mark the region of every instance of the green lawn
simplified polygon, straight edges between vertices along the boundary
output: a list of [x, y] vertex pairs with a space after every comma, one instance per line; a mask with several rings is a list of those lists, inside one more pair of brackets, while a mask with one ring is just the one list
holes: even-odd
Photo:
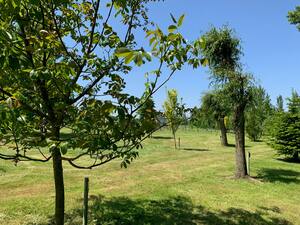
[[[274, 151], [263, 142], [254, 143], [247, 140], [247, 151], [251, 151], [252, 155], [251, 164], [251, 175], [256, 179], [244, 180], [233, 179], [234, 169], [234, 147], [220, 147], [218, 133], [210, 131], [182, 130], [177, 133], [181, 138], [181, 149], [174, 150], [173, 143], [169, 130], [160, 131], [144, 143], [144, 148], [140, 154], [140, 158], [126, 169], [121, 169], [118, 160], [97, 169], [89, 171], [75, 169], [65, 164], [65, 175], [67, 223], [72, 225], [81, 224], [80, 216], [81, 212], [83, 181], [84, 176], [90, 176], [90, 210], [91, 224], [180, 224], [184, 225], [193, 224], [207, 224], [212, 225], [227, 224], [231, 225], [244, 224], [254, 225], [287, 224], [300, 225], [300, 164], [290, 163], [278, 159]], [[10, 162], [0, 161], [0, 224], [10, 225], [23, 224], [46, 224], [53, 211], [54, 196], [51, 163], [21, 163], [16, 167]], [[229, 136], [229, 140], [233, 145], [233, 137]]]

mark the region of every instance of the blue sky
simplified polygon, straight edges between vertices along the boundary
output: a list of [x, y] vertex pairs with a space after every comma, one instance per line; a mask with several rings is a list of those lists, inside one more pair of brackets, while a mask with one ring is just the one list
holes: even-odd
[[[162, 27], [166, 27], [170, 22], [169, 12], [178, 17], [182, 14], [185, 14], [185, 21], [181, 30], [183, 34], [187, 39], [192, 40], [198, 37], [206, 31], [212, 26], [217, 26], [228, 25], [234, 29], [237, 35], [241, 38], [244, 55], [242, 60], [245, 65], [245, 71], [252, 73], [255, 77], [258, 83], [262, 85], [271, 97], [273, 103], [276, 103], [276, 98], [280, 93], [285, 98], [290, 96], [292, 88], [300, 93], [300, 35], [295, 26], [289, 24], [287, 18], [288, 11], [293, 10], [299, 1], [291, 0], [281, 0], [277, 1], [271, 0], [211, 0], [207, 1], [195, 0], [166, 0], [165, 2], [153, 3], [149, 6], [149, 11], [150, 19], [154, 21]], [[155, 95], [156, 108], [161, 109], [162, 104], [166, 97], [166, 88], [176, 88], [188, 107], [199, 106], [202, 93], [208, 90], [209, 86], [208, 75], [208, 68], [202, 68], [195, 70], [187, 67], [182, 70], [177, 72], [170, 82]], [[143, 75], [143, 67], [135, 74], [131, 74], [126, 78], [128, 91], [138, 94], [143, 90], [143, 83], [145, 79]]]

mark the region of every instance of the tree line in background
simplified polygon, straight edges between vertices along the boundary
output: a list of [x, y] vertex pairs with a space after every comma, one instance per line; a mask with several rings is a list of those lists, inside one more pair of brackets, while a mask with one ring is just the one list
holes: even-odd
[[[251, 89], [251, 95], [252, 97], [245, 110], [245, 130], [248, 137], [251, 141], [259, 141], [264, 140], [275, 149], [276, 149], [279, 155], [283, 155], [296, 161], [299, 161], [300, 137], [300, 95], [294, 90], [293, 90], [290, 97], [286, 99], [287, 110], [284, 109], [284, 99], [280, 94], [277, 98], [276, 105], [272, 104], [269, 96], [261, 86], [253, 86]], [[222, 146], [228, 146], [227, 132], [234, 133], [233, 119], [233, 112], [226, 96], [224, 96], [220, 90], [213, 90], [202, 95], [200, 106], [189, 109], [185, 109], [183, 114], [180, 115], [180, 124], [193, 128], [216, 130], [220, 130], [220, 141]]]

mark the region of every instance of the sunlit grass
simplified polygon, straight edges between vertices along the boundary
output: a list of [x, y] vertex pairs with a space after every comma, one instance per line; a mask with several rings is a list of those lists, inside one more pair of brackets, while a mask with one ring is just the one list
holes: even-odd
[[[135, 211], [130, 211], [130, 207], [136, 207], [140, 210], [138, 215], [143, 217], [147, 224], [159, 224], [152, 214], [146, 214], [149, 210], [159, 211], [160, 224], [300, 224], [300, 165], [277, 160], [275, 152], [263, 142], [254, 143], [247, 140], [247, 151], [251, 151], [251, 175], [256, 178], [252, 180], [233, 180], [234, 168], [234, 147], [220, 147], [219, 133], [214, 131], [194, 130], [182, 128], [177, 135], [181, 141], [181, 149], [174, 149], [170, 131], [166, 129], [158, 132], [145, 142], [140, 154], [140, 158], [132, 163], [127, 169], [120, 169], [120, 162], [116, 161], [93, 170], [77, 170], [64, 163], [67, 214], [81, 208], [81, 204], [84, 176], [90, 176], [90, 198], [97, 199], [99, 195], [104, 196], [103, 205], [111, 210], [113, 215], [118, 215], [118, 209], [128, 203], [127, 214], [122, 217], [130, 216], [131, 220], [121, 221], [120, 224], [144, 224], [134, 219], [136, 215], [132, 215]], [[0, 161], [0, 224], [12, 225], [21, 224], [38, 224], [44, 222], [52, 215], [54, 204], [54, 194], [51, 162], [45, 163], [30, 162], [20, 163], [17, 167], [11, 162]], [[100, 218], [106, 219], [112, 217], [109, 213], [102, 213]], [[166, 210], [164, 203], [176, 202]], [[174, 217], [177, 212], [181, 215], [182, 221]], [[233, 145], [233, 138], [231, 134], [228, 141]], [[249, 218], [241, 220], [238, 215]], [[69, 224], [81, 224], [73, 221]], [[90, 205], [94, 204], [93, 199]]]

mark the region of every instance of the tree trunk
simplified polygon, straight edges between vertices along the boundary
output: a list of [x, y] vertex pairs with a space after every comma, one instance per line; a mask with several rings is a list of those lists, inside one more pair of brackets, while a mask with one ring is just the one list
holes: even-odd
[[53, 158], [53, 166], [55, 185], [55, 217], [56, 225], [63, 225], [64, 223], [64, 213], [65, 205], [64, 188], [64, 184], [63, 171], [61, 155], [60, 151], [56, 148], [53, 152], [52, 154]]
[[176, 150], [177, 148], [176, 137], [175, 132], [171, 132], [173, 133], [174, 144]]
[[224, 122], [224, 117], [221, 117], [219, 120], [219, 125], [221, 133], [221, 142], [222, 146], [228, 146], [227, 134], [227, 130]]
[[299, 152], [297, 151], [295, 151], [293, 155], [293, 160], [298, 161], [299, 159]]
[[247, 167], [245, 153], [245, 126], [244, 107], [242, 106], [237, 106], [235, 110], [234, 115], [234, 119], [235, 139], [235, 145], [236, 151], [235, 149], [236, 167], [236, 172], [235, 174], [236, 178], [244, 178], [248, 175], [247, 172]]
[[[62, 162], [61, 153], [59, 148], [54, 148], [52, 153], [53, 163], [53, 167], [55, 186], [55, 219], [56, 225], [64, 225], [64, 221], [65, 201], [64, 184], [63, 169]], [[57, 140], [61, 139], [60, 138], [60, 129], [54, 125], [54, 129], [53, 132], [56, 139]]]

